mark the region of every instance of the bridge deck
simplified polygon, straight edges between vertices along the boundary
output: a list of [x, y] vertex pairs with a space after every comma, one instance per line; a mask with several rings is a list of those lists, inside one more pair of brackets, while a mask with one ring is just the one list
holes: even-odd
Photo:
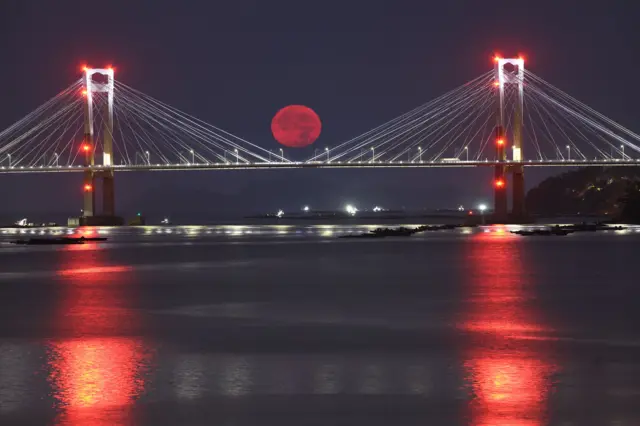
[[[362, 168], [374, 169], [389, 168], [453, 168], [476, 167], [492, 167], [496, 165], [534, 167], [562, 167], [615, 166], [640, 166], [640, 159], [614, 159], [610, 160], [559, 160], [512, 162], [483, 161], [431, 162], [329, 162], [287, 162], [233, 163], [163, 164], [115, 165], [111, 168], [115, 171], [129, 172], [142, 171], [202, 171], [225, 170], [278, 169], [339, 169]], [[4, 166], [0, 167], [0, 173], [43, 173], [66, 172], [83, 172], [87, 170], [92, 170], [98, 172], [110, 169], [100, 165], [90, 166], [49, 166], [27, 167], [14, 166], [10, 167]]]

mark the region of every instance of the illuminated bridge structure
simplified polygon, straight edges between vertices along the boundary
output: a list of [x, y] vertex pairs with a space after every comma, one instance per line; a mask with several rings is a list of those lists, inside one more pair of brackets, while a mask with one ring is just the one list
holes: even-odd
[[[273, 152], [151, 97], [117, 80], [112, 66], [100, 69], [84, 67], [82, 77], [17, 122], [0, 132], [0, 173], [50, 173], [73, 172], [83, 174], [84, 216], [112, 216], [116, 213], [114, 176], [116, 172], [205, 170], [209, 171], [308, 168], [334, 169], [343, 168], [444, 168], [489, 167], [493, 170], [492, 184], [494, 188], [494, 213], [497, 218], [507, 217], [508, 193], [511, 192], [512, 216], [524, 216], [524, 167], [640, 166], [640, 135], [624, 127], [525, 69], [523, 57], [507, 59], [496, 57], [493, 69], [436, 98], [354, 138], [315, 151], [311, 158], [297, 159], [282, 150]], [[102, 212], [95, 212], [95, 183], [102, 179]]]

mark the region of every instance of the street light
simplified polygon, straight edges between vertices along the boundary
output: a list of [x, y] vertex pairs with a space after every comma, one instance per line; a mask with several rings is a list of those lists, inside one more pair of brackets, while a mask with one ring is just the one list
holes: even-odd
[[465, 149], [466, 155], [466, 160], [468, 163], [469, 159], [469, 153], [468, 146], [465, 146], [464, 151]]
[[622, 158], [624, 161], [625, 157], [624, 150], [624, 145], [620, 145], [621, 150], [622, 154]]
[[281, 156], [281, 162], [285, 161], [284, 160], [284, 153], [282, 148], [278, 149], [280, 150]]
[[487, 208], [486, 204], [480, 204], [478, 207], [481, 213], [482, 222], [483, 226], [485, 224], [485, 220], [484, 213], [485, 212]]
[[370, 162], [374, 163], [375, 161], [375, 147], [371, 147], [372, 155], [372, 161]]
[[325, 151], [327, 155], [327, 162], [329, 162], [329, 148], [327, 147], [325, 147]]
[[190, 151], [192, 158], [192, 164], [195, 164], [195, 155], [194, 150], [190, 150]]
[[422, 149], [419, 145], [418, 149], [419, 151], [419, 160], [421, 164], [422, 162]]
[[147, 161], [147, 165], [150, 165], [150, 153], [149, 151], [145, 151], [145, 153]]
[[566, 148], [568, 152], [568, 159], [570, 162], [570, 145], [566, 145]]
[[11, 164], [12, 158], [11, 154], [7, 154], [9, 166], [9, 168], [11, 168]]
[[59, 160], [58, 162], [59, 155], [56, 153], [54, 153], [55, 165], [57, 168], [59, 165]]
[[239, 161], [238, 150], [237, 149], [234, 149], [235, 154], [236, 158], [236, 165], [240, 164], [239, 163]]

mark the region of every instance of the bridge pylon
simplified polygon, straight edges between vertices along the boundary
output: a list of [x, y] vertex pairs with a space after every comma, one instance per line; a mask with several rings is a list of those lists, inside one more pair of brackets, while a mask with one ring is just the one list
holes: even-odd
[[113, 113], [114, 89], [114, 76], [113, 69], [110, 68], [108, 73], [107, 90], [107, 100], [105, 107], [104, 116], [107, 118], [104, 120], [103, 143], [103, 165], [109, 167], [102, 172], [103, 185], [103, 214], [106, 216], [115, 216], [115, 191], [114, 180], [113, 161], [113, 132], [114, 128]]
[[[85, 83], [85, 90], [83, 91], [86, 101], [84, 105], [84, 134], [81, 149], [84, 159], [84, 163], [85, 167], [93, 166], [95, 162], [95, 150], [93, 126], [93, 97], [91, 91], [90, 76], [89, 71], [85, 69], [86, 76]], [[85, 171], [83, 181], [83, 190], [84, 192], [82, 217], [92, 217], [95, 213], [95, 177], [93, 171]]]
[[[524, 85], [524, 59], [520, 57], [507, 59], [503, 58], [496, 58], [496, 82], [498, 89], [497, 138], [503, 142], [503, 150], [498, 152], [498, 161], [505, 162], [507, 158], [506, 149], [510, 146], [512, 153], [511, 161], [516, 164], [506, 164], [502, 166], [504, 175], [507, 171], [511, 173], [512, 197], [511, 219], [517, 221], [525, 220], [525, 199], [524, 168], [521, 164], [523, 160], [523, 145], [522, 141], [523, 131]], [[500, 181], [496, 180], [496, 195], [500, 200], [500, 206], [496, 205], [496, 215], [500, 218], [507, 216], [507, 210], [506, 181], [503, 174], [503, 185], [499, 188]], [[506, 130], [508, 124], [511, 124], [511, 141]], [[500, 189], [504, 194], [504, 202], [497, 194]], [[498, 174], [497, 169], [501, 166], [496, 166], [496, 179]]]
[[[494, 192], [494, 220], [499, 221], [503, 221], [507, 219], [508, 211], [506, 185], [506, 168], [505, 164], [497, 164], [494, 168], [494, 180], [493, 184]], [[504, 133], [504, 128], [501, 126], [497, 126], [495, 131], [496, 155], [497, 161], [504, 163], [506, 159], [506, 143]]]
[[[115, 192], [113, 162], [113, 130], [114, 126], [113, 115], [114, 89], [114, 71], [112, 67], [101, 69], [89, 68], [85, 67], [83, 70], [85, 74], [84, 78], [85, 94], [86, 98], [85, 109], [84, 139], [82, 148], [85, 152], [85, 166], [95, 166], [94, 107], [94, 93], [105, 93], [107, 98], [104, 104], [104, 129], [102, 133], [102, 164], [103, 168], [100, 172], [86, 171], [84, 179], [84, 205], [83, 218], [96, 216], [95, 199], [95, 181], [97, 177], [102, 178], [102, 217], [115, 217]], [[106, 82], [96, 82], [93, 77], [96, 73], [106, 77]]]

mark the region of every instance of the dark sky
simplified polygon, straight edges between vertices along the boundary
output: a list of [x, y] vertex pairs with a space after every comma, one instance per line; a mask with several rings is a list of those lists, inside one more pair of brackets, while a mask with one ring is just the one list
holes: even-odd
[[[116, 65], [118, 79], [138, 89], [268, 149], [279, 147], [270, 134], [270, 121], [278, 109], [289, 104], [307, 104], [320, 115], [324, 128], [316, 147], [330, 146], [362, 133], [441, 94], [492, 68], [492, 53], [526, 54], [528, 68], [557, 86], [638, 132], [640, 81], [638, 77], [640, 4], [635, 1], [478, 1], [328, 0], [322, 1], [236, 0], [232, 1], [114, 0], [98, 2], [68, 0], [52, 1], [2, 0], [0, 7], [0, 100], [0, 128], [5, 128], [79, 77], [79, 64]], [[121, 174], [117, 176], [117, 209], [125, 215], [141, 209], [161, 214], [269, 211], [278, 208], [297, 211], [304, 203], [321, 208], [336, 208], [349, 201], [366, 208], [375, 203], [390, 207], [440, 207], [490, 201], [490, 173], [486, 170], [421, 170], [353, 171], [293, 170], [214, 173]], [[38, 211], [74, 212], [80, 208], [80, 176], [0, 176], [0, 214]], [[535, 184], [543, 175], [536, 171], [528, 175], [528, 185]]]

